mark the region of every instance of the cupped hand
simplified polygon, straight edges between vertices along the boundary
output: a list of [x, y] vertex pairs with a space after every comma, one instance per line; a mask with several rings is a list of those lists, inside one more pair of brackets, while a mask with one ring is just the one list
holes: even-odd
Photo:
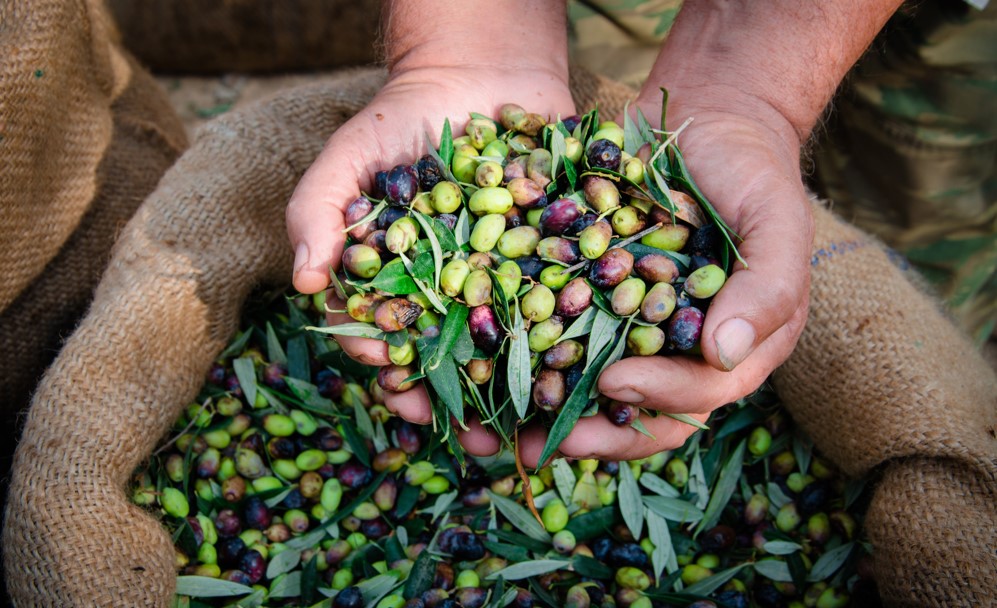
[[[574, 106], [567, 84], [567, 73], [534, 65], [450, 67], [412, 69], [393, 74], [368, 105], [343, 125], [330, 138], [321, 154], [299, 182], [286, 209], [288, 234], [295, 253], [293, 284], [301, 293], [314, 293], [328, 288], [330, 268], [338, 269], [345, 242], [344, 212], [348, 204], [371, 187], [376, 171], [414, 162], [427, 151], [427, 134], [437, 135], [448, 118], [456, 135], [461, 134], [471, 112], [496, 115], [500, 105], [511, 102], [551, 118], [574, 114]], [[432, 417], [426, 388], [419, 385], [406, 392], [385, 394], [386, 405], [407, 420], [418, 423], [429, 423]], [[336, 339], [352, 358], [369, 365], [381, 366], [389, 364], [386, 343], [374, 340], [341, 336]], [[498, 437], [473, 423], [460, 435], [466, 449], [473, 454], [493, 453], [498, 447]], [[352, 321], [346, 314], [328, 314], [330, 325]], [[342, 302], [332, 302], [329, 306], [343, 309]]]
[[[747, 104], [742, 111], [702, 111], [686, 105], [668, 119], [672, 130], [690, 116], [694, 119], [679, 137], [679, 144], [695, 182], [729, 225], [743, 240], [735, 242], [745, 264], [736, 263], [733, 273], [709, 307], [701, 334], [702, 356], [628, 357], [612, 365], [599, 377], [598, 388], [603, 395], [618, 401], [637, 404], [651, 412], [684, 413], [704, 422], [713, 410], [751, 393], [791, 354], [807, 317], [813, 222], [799, 167], [800, 144], [793, 130], [768, 113], [752, 114]], [[631, 460], [681, 446], [696, 429], [671, 417], [640, 415], [653, 439], [627, 426], [615, 426], [603, 413], [581, 419], [559, 448], [566, 457]], [[545, 434], [536, 430], [521, 436], [524, 462], [535, 466], [542, 449]], [[637, 103], [648, 118], [660, 116], [660, 94], [658, 100], [642, 98]]]

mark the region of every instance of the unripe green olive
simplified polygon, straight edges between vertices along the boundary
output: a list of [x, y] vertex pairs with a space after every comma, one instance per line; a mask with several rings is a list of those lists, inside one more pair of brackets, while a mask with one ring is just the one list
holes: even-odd
[[[488, 187], [481, 188], [473, 193], [469, 199], [468, 206], [470, 212], [477, 216], [482, 216], [490, 214], [496, 214], [500, 216], [510, 210], [513, 205], [513, 198], [511, 193], [507, 189], [500, 187]], [[503, 229], [504, 227], [504, 217], [503, 219]]]
[[518, 293], [522, 279], [522, 271], [518, 264], [512, 260], [508, 260], [499, 265], [495, 272], [497, 280], [506, 298], [510, 298]]
[[631, 277], [624, 280], [614, 287], [611, 296], [611, 306], [614, 313], [621, 316], [629, 316], [638, 310], [646, 294], [646, 286], [642, 279]]
[[550, 348], [563, 332], [564, 327], [562, 318], [556, 316], [552, 316], [542, 322], [536, 323], [530, 328], [528, 336], [528, 341], [530, 349], [535, 352], [543, 352]]
[[552, 171], [552, 156], [551, 152], [543, 148], [538, 148], [531, 151], [527, 165], [527, 176], [539, 185], [540, 187], [545, 189], [552, 180], [551, 169]]
[[473, 307], [491, 303], [492, 283], [491, 279], [487, 272], [482, 269], [471, 271], [464, 283], [463, 290], [464, 299], [467, 305]]
[[599, 220], [582, 230], [579, 236], [579, 249], [582, 255], [586, 258], [592, 260], [599, 258], [609, 247], [613, 233], [612, 226], [607, 222]]
[[555, 303], [555, 297], [553, 293], [549, 288], [542, 284], [536, 284], [521, 298], [521, 309], [524, 317], [537, 323], [547, 320], [553, 314]]
[[546, 266], [541, 272], [539, 279], [541, 283], [552, 290], [559, 291], [564, 288], [571, 279], [572, 273], [566, 271], [566, 269], [557, 265]]
[[541, 516], [545, 529], [552, 534], [559, 532], [565, 528], [569, 519], [568, 511], [566, 506], [560, 499], [556, 498], [546, 504], [542, 511]]
[[704, 299], [714, 296], [724, 284], [726, 280], [726, 274], [723, 269], [714, 264], [707, 264], [693, 271], [687, 278], [684, 284], [684, 290], [691, 296], [695, 298]]
[[406, 252], [417, 242], [419, 233], [419, 226], [414, 218], [406, 216], [398, 219], [389, 226], [385, 237], [387, 249], [393, 253], [398, 254]]
[[441, 181], [434, 186], [430, 192], [430, 203], [435, 210], [440, 213], [452, 213], [459, 209], [462, 203], [462, 194], [459, 186], [453, 182], [445, 181]]
[[475, 183], [480, 187], [494, 187], [499, 186], [502, 182], [504, 171], [502, 165], [497, 162], [488, 160], [480, 163], [476, 169], [475, 174]]
[[465, 281], [471, 272], [469, 265], [464, 259], [454, 258], [444, 265], [441, 271], [440, 280], [440, 286], [442, 290], [447, 296], [454, 297], [462, 293]]
[[371, 247], [361, 244], [353, 244], [344, 251], [342, 258], [343, 266], [351, 273], [362, 278], [372, 278], [381, 270], [381, 259], [377, 252]]
[[[499, 253], [503, 256], [507, 258], [513, 259], [533, 254], [536, 250], [537, 246], [541, 239], [541, 234], [539, 229], [528, 225], [526, 226], [519, 226], [506, 231], [498, 238], [496, 245]], [[483, 217], [476, 226], [480, 224], [484, 219]]]
[[650, 356], [655, 354], [663, 348], [665, 341], [665, 334], [663, 330], [656, 326], [636, 326], [631, 329], [627, 338], [627, 346], [632, 353], [637, 356]]
[[684, 247], [689, 237], [689, 228], [683, 225], [677, 224], [669, 224], [661, 227], [655, 231], [642, 237], [640, 243], [666, 251], [679, 251]]

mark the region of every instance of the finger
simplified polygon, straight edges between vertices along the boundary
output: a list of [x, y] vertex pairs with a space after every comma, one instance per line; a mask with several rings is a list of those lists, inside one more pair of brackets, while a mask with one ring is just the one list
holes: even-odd
[[454, 427], [457, 431], [459, 442], [470, 455], [481, 457], [490, 456], [496, 454], [500, 447], [500, 441], [497, 433], [483, 426], [477, 414], [469, 413], [466, 417], [465, 422], [468, 428], [467, 430], [462, 429], [455, 423]]
[[[629, 426], [616, 426], [601, 412], [594, 416], [583, 418], [578, 421], [572, 431], [560, 445], [559, 450], [565, 457], [581, 459], [592, 458], [607, 460], [631, 460], [643, 458], [663, 451], [677, 448], [684, 444], [687, 438], [698, 429], [692, 426], [665, 416], [652, 417], [645, 414], [641, 415], [640, 420], [653, 437], [649, 437]], [[703, 423], [709, 416], [705, 414], [697, 414], [692, 416]]]
[[778, 330], [743, 362], [730, 372], [717, 369], [700, 358], [692, 356], [648, 357], [627, 357], [615, 363], [602, 373], [597, 383], [600, 393], [612, 399], [635, 404], [651, 409], [676, 413], [706, 414], [721, 406], [734, 401], [756, 390], [791, 350], [806, 318], [806, 306], [795, 313], [788, 323]]
[[346, 123], [332, 135], [321, 154], [305, 173], [296, 187], [286, 208], [286, 220], [289, 239], [295, 253], [293, 285], [301, 293], [313, 293], [325, 288], [329, 284], [329, 266], [338, 267], [345, 240], [344, 210], [348, 204], [360, 195], [360, 188], [371, 182], [368, 167], [375, 166], [362, 150], [355, 148], [358, 117]]
[[518, 447], [523, 465], [528, 468], [537, 468], [539, 459], [542, 454], [547, 435], [543, 427], [539, 425], [529, 425], [519, 431], [518, 440]]
[[428, 394], [424, 386], [419, 382], [412, 389], [402, 392], [384, 391], [384, 400], [387, 408], [411, 423], [424, 425], [432, 422], [431, 406]]
[[[744, 239], [738, 248], [747, 266], [738, 265], [721, 290], [712, 300], [702, 328], [701, 343], [703, 358], [712, 366], [721, 370], [732, 370], [745, 361], [756, 348], [787, 323], [807, 301], [809, 290], [809, 257], [812, 239], [812, 221], [809, 204], [800, 185], [790, 186], [773, 180], [758, 186], [742, 203], [738, 219], [738, 231]], [[782, 358], [790, 353], [787, 349]]]
[[[332, 336], [343, 349], [346, 354], [356, 361], [366, 365], [379, 366], [384, 366], [391, 363], [388, 354], [388, 344], [380, 340], [350, 336], [334, 335]], [[328, 324], [331, 326], [354, 322], [348, 314], [341, 312], [329, 312], [326, 316]], [[327, 296], [328, 307], [333, 310], [345, 310], [345, 304], [330, 290]]]

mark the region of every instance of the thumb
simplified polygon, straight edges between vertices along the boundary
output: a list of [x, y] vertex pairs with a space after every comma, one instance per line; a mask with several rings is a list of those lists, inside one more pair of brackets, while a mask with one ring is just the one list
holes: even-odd
[[790, 322], [807, 303], [809, 288], [809, 261], [813, 231], [809, 202], [801, 186], [780, 182], [776, 179], [748, 192], [739, 208], [738, 231], [743, 238], [737, 249], [747, 265], [737, 264], [733, 273], [711, 303], [703, 327], [701, 344], [704, 358], [716, 369], [731, 370], [743, 361], [775, 332]]
[[344, 215], [346, 207], [361, 194], [361, 187], [366, 187], [373, 182], [372, 170], [367, 168], [379, 166], [355, 144], [358, 128], [352, 118], [332, 135], [316, 161], [311, 165], [297, 185], [286, 208], [286, 221], [289, 239], [294, 250], [293, 285], [301, 293], [315, 293], [329, 286], [329, 267], [338, 268], [345, 241], [345, 224]]

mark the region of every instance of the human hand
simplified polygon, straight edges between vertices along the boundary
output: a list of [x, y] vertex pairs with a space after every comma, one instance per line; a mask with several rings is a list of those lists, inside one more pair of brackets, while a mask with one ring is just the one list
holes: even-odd
[[[446, 118], [450, 120], [456, 134], [461, 133], [471, 111], [496, 114], [501, 105], [509, 101], [551, 118], [574, 114], [574, 105], [567, 86], [567, 76], [548, 65], [525, 63], [518, 65], [479, 67], [442, 67], [406, 70], [394, 74], [368, 105], [335, 132], [320, 155], [301, 180], [287, 208], [288, 232], [296, 254], [293, 284], [302, 293], [314, 293], [329, 286], [329, 267], [338, 268], [344, 246], [345, 206], [371, 187], [375, 172], [403, 163], [410, 164], [426, 153], [426, 133], [437, 133]], [[386, 406], [408, 420], [422, 424], [431, 422], [430, 402], [425, 389], [420, 383], [409, 391], [385, 394]], [[390, 363], [385, 342], [339, 335], [337, 340], [350, 357], [369, 365], [382, 366]], [[485, 433], [473, 419], [460, 437], [471, 454], [493, 453], [498, 448], [497, 435]], [[347, 314], [328, 314], [329, 324], [352, 322]], [[332, 298], [329, 307], [341, 310], [346, 306]]]
[[[702, 357], [671, 356], [628, 357], [607, 368], [598, 381], [599, 392], [613, 400], [636, 404], [651, 411], [689, 414], [704, 423], [714, 409], [751, 393], [788, 357], [804, 326], [808, 302], [812, 219], [799, 168], [799, 143], [792, 131], [778, 125], [774, 115], [752, 110], [744, 99], [736, 105], [745, 111], [703, 111], [691, 104], [669, 103], [669, 127], [673, 129], [689, 116], [695, 119], [679, 137], [686, 162], [701, 191], [743, 241], [736, 243], [746, 265], [735, 264], [733, 274], [708, 308], [701, 336]], [[579, 420], [558, 451], [566, 457], [632, 460], [681, 446], [696, 428], [667, 416], [640, 417], [654, 439], [627, 426], [616, 426], [602, 413]], [[520, 435], [524, 462], [535, 466], [545, 439], [543, 431], [533, 429]], [[650, 121], [660, 116], [662, 96], [657, 92], [640, 96], [637, 104]]]

